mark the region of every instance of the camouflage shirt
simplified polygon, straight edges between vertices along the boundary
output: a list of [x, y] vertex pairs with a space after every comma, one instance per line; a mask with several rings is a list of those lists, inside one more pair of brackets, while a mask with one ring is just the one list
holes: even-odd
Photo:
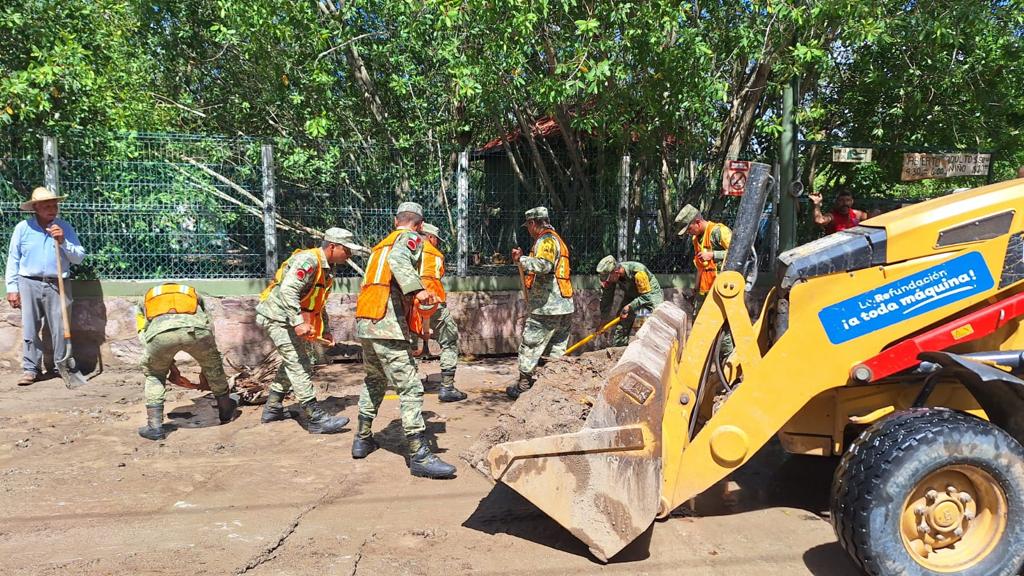
[[542, 315], [562, 315], [574, 312], [574, 304], [572, 298], [563, 297], [554, 276], [554, 266], [561, 254], [559, 244], [554, 235], [547, 233], [542, 233], [536, 240], [531, 251], [532, 256], [522, 256], [520, 263], [526, 273], [535, 273], [535, 279], [532, 287], [528, 290], [529, 296], [529, 309], [531, 314]]
[[[721, 268], [726, 258], [728, 249], [731, 243], [732, 235], [732, 231], [725, 225], [708, 221], [708, 226], [712, 227], [710, 235], [710, 242], [713, 255], [713, 259], [716, 265]], [[696, 238], [699, 244], [702, 234]]]
[[637, 262], [625, 261], [618, 264], [623, 267], [624, 272], [617, 282], [609, 285], [603, 289], [600, 307], [602, 318], [610, 317], [616, 289], [621, 288], [624, 292], [621, 306], [629, 306], [632, 313], [641, 309], [651, 310], [664, 301], [663, 292], [657, 279], [644, 264]]
[[148, 344], [157, 334], [180, 328], [193, 328], [213, 331], [212, 323], [206, 310], [203, 298], [197, 292], [198, 306], [195, 314], [175, 313], [163, 314], [147, 321], [141, 305], [136, 309], [137, 326], [140, 332], [139, 336], [143, 344]]
[[387, 259], [392, 275], [390, 286], [390, 295], [384, 317], [377, 321], [364, 318], [356, 319], [356, 338], [385, 340], [409, 340], [408, 325], [405, 316], [405, 300], [424, 288], [419, 275], [419, 266], [423, 250], [423, 239], [417, 232], [409, 230], [398, 237], [388, 255]]
[[[267, 318], [288, 324], [293, 327], [303, 323], [300, 300], [314, 285], [316, 277], [316, 268], [322, 261], [322, 267], [328, 273], [331, 266], [320, 248], [314, 248], [318, 253], [308, 250], [304, 250], [292, 256], [285, 262], [281, 282], [274, 286], [267, 297], [257, 305], [256, 312]], [[324, 317], [324, 325], [327, 326], [326, 310], [325, 306]]]

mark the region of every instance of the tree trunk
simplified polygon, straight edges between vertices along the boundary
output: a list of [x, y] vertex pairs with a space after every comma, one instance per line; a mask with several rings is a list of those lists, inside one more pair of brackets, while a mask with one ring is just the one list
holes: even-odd
[[726, 161], [731, 158], [737, 158], [746, 146], [752, 132], [755, 118], [766, 88], [772, 65], [766, 59], [756, 64], [749, 70], [744, 73], [742, 84], [732, 99], [729, 112], [710, 155], [711, 161], [705, 164], [688, 191], [687, 196], [701, 211], [710, 212], [715, 210], [720, 201], [717, 188], [711, 180], [714, 171], [724, 170]]
[[635, 237], [636, 223], [637, 219], [641, 221], [641, 229], [643, 225], [642, 202], [642, 191], [641, 187], [646, 171], [647, 162], [646, 157], [641, 156], [639, 160], [631, 166], [630, 182], [629, 187], [629, 216], [627, 219], [627, 246], [633, 246]]
[[410, 185], [407, 173], [404, 166], [403, 156], [397, 142], [390, 132], [387, 123], [387, 115], [378, 95], [375, 86], [363, 60], [358, 51], [355, 43], [350, 43], [346, 50], [346, 59], [357, 84], [361, 89], [363, 98], [380, 128], [390, 145], [390, 153], [392, 160], [399, 171], [400, 181], [396, 191], [400, 200], [404, 199], [410, 191]]
[[[575, 181], [579, 195], [585, 198], [591, 198], [589, 179], [585, 167], [585, 159], [579, 149], [579, 141], [577, 135], [571, 125], [566, 107], [564, 103], [555, 104], [554, 111], [555, 119], [566, 147], [566, 151], [572, 166]], [[549, 39], [545, 34], [544, 39], [545, 50], [544, 55], [546, 62], [545, 71], [549, 77], [554, 77], [557, 69], [557, 62], [556, 53]], [[574, 202], [568, 203], [574, 206]]]
[[527, 122], [519, 107], [513, 103], [512, 110], [518, 123], [522, 137], [526, 140], [531, 157], [531, 159], [544, 187], [553, 203], [556, 204], [556, 208], [560, 211], [564, 210], [564, 205], [560, 196], [554, 186], [535, 140], [532, 133], [532, 128]]
[[752, 132], [757, 111], [765, 91], [771, 68], [770, 64], [761, 61], [747, 74], [743, 86], [733, 99], [729, 118], [723, 128], [722, 149], [724, 156], [721, 160], [724, 167], [724, 160], [730, 158], [737, 158], [746, 146]]
[[[575, 184], [570, 177], [569, 173], [561, 164], [554, 150], [548, 141], [546, 139], [539, 141], [547, 152], [552, 161], [552, 165], [556, 174], [558, 177], [561, 188], [566, 195], [563, 210], [574, 212], [578, 209], [575, 191]], [[565, 218], [565, 214], [563, 214], [562, 223], [560, 227], [564, 235], [570, 236], [575, 218]]]
[[663, 247], [669, 244], [675, 235], [674, 224], [674, 215], [672, 205], [673, 180], [667, 157], [667, 154], [663, 143], [660, 149], [659, 196], [659, 228], [661, 232], [660, 245]]
[[564, 105], [559, 104], [555, 108], [555, 118], [558, 125], [572, 166], [574, 178], [578, 185], [579, 195], [585, 198], [591, 198], [591, 188], [585, 165], [585, 159], [580, 150], [578, 137], [571, 125]]
[[[506, 138], [502, 136], [501, 143], [511, 166], [514, 175], [528, 196], [533, 196], [537, 193], [534, 187], [525, 176], [522, 171], [520, 161]], [[496, 123], [499, 133], [503, 128], [500, 123]]]

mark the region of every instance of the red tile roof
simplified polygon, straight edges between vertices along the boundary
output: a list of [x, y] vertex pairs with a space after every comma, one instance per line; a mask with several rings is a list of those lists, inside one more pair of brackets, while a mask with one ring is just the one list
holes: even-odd
[[[535, 121], [530, 128], [532, 135], [536, 138], [545, 138], [559, 133], [560, 131], [558, 124], [555, 118], [548, 116]], [[475, 151], [476, 154], [484, 154], [499, 149], [506, 142], [514, 142], [518, 141], [522, 134], [520, 129], [518, 128], [502, 136], [495, 138], [485, 144]]]

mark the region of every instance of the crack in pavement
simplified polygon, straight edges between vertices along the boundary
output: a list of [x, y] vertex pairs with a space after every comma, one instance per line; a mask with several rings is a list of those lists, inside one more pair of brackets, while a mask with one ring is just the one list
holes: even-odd
[[359, 564], [362, 558], [363, 554], [363, 549], [370, 541], [375, 539], [376, 535], [376, 532], [372, 532], [370, 535], [365, 538], [354, 556], [354, 563], [352, 569], [349, 574], [349, 576], [356, 576]]
[[[273, 559], [277, 551], [297, 529], [305, 515], [327, 502], [334, 500], [338, 495], [338, 489], [326, 491], [317, 501], [307, 506], [298, 513], [277, 539], [266, 547], [258, 554], [249, 560], [246, 565], [233, 571], [235, 576], [241, 576], [252, 570]], [[341, 481], [349, 475], [344, 473], [331, 479], [327, 486], [339, 486], [345, 484]]]

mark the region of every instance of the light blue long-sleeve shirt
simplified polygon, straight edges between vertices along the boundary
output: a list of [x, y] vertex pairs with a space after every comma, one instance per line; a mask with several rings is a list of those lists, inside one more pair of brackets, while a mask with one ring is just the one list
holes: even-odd
[[[57, 273], [54, 240], [40, 225], [38, 219], [34, 216], [17, 223], [11, 238], [6, 268], [5, 281], [7, 293], [18, 293], [18, 276], [56, 277]], [[68, 278], [71, 264], [81, 264], [86, 254], [85, 249], [80, 243], [74, 228], [68, 223], [60, 218], [55, 218], [54, 223], [63, 228], [65, 240], [61, 246], [63, 277]]]

